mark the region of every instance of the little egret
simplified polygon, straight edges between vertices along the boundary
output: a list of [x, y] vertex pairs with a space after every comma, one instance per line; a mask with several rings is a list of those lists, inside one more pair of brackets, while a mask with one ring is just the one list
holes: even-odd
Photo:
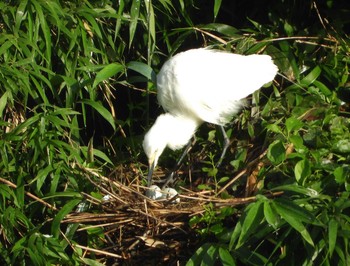
[[[251, 55], [245, 56], [211, 49], [199, 48], [179, 53], [165, 62], [157, 76], [157, 100], [167, 113], [160, 115], [144, 137], [143, 147], [149, 161], [148, 186], [150, 186], [153, 172], [163, 151], [167, 147], [174, 150], [184, 147], [190, 140], [199, 126], [205, 121], [222, 127], [230, 121], [233, 115], [237, 114], [244, 104], [243, 99], [267, 83], [273, 80], [278, 70], [269, 55]], [[222, 158], [227, 148], [224, 147]]]

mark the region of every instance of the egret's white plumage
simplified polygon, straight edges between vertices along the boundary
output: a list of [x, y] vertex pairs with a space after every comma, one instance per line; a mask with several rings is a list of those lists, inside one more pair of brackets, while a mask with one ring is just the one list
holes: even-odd
[[174, 150], [181, 148], [187, 144], [197, 129], [204, 121], [223, 126], [241, 109], [244, 104], [242, 100], [265, 84], [273, 80], [277, 72], [277, 68], [268, 55], [252, 55], [246, 56], [202, 48], [189, 50], [178, 54], [168, 60], [163, 66], [157, 76], [158, 101], [167, 113], [159, 116], [154, 124], [144, 137], [143, 148], [149, 160], [151, 173], [158, 162], [158, 159], [166, 146]]

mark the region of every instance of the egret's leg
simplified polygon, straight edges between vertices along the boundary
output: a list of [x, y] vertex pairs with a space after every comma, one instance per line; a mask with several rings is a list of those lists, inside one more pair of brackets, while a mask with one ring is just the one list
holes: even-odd
[[190, 150], [195, 143], [196, 142], [196, 138], [194, 136], [193, 140], [190, 140], [187, 145], [184, 151], [173, 169], [173, 170], [166, 179], [163, 184], [162, 189], [164, 189], [169, 183], [173, 183], [175, 180], [174, 181], [174, 176], [176, 172], [180, 167], [182, 163], [183, 160]]
[[221, 131], [223, 136], [223, 150], [219, 160], [217, 164], [216, 163], [216, 168], [218, 168], [221, 164], [225, 156], [227, 150], [230, 145], [230, 139], [229, 139], [223, 126], [220, 126]]

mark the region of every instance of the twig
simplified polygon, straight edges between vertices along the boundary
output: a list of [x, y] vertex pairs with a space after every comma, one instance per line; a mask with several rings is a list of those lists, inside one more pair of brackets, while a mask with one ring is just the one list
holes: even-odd
[[124, 259], [124, 257], [120, 256], [120, 255], [108, 252], [101, 250], [96, 249], [84, 246], [77, 244], [75, 244], [72, 246], [77, 247], [83, 249], [87, 251], [89, 251], [102, 254], [107, 256], [116, 257], [114, 258]]
[[217, 194], [218, 195], [222, 193], [224, 191], [238, 179], [242, 176], [247, 172], [249, 167], [254, 164], [259, 160], [260, 160], [267, 154], [267, 150], [265, 150], [259, 157], [255, 159], [247, 165], [245, 169], [244, 169], [240, 172], [222, 188], [221, 189]]
[[[25, 191], [25, 194], [29, 197], [37, 201], [51, 209], [57, 211], [58, 209], [50, 204], [39, 198], [33, 194]], [[16, 185], [9, 181], [5, 179], [1, 178], [0, 179], [1, 182], [6, 184], [10, 187], [17, 189], [17, 185]]]

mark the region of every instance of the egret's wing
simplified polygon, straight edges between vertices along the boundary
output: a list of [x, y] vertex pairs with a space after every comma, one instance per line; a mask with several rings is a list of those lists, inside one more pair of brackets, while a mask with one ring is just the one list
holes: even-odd
[[175, 113], [182, 113], [186, 112], [193, 116], [197, 116], [199, 119], [216, 124], [223, 124], [228, 122], [229, 117], [238, 112], [242, 104], [240, 100], [246, 97], [274, 78], [277, 72], [277, 68], [273, 63], [270, 57], [266, 55], [257, 55], [243, 56], [214, 50], [200, 49], [196, 49], [181, 53], [166, 62], [158, 76], [158, 97], [159, 101], [164, 108], [170, 112]]

